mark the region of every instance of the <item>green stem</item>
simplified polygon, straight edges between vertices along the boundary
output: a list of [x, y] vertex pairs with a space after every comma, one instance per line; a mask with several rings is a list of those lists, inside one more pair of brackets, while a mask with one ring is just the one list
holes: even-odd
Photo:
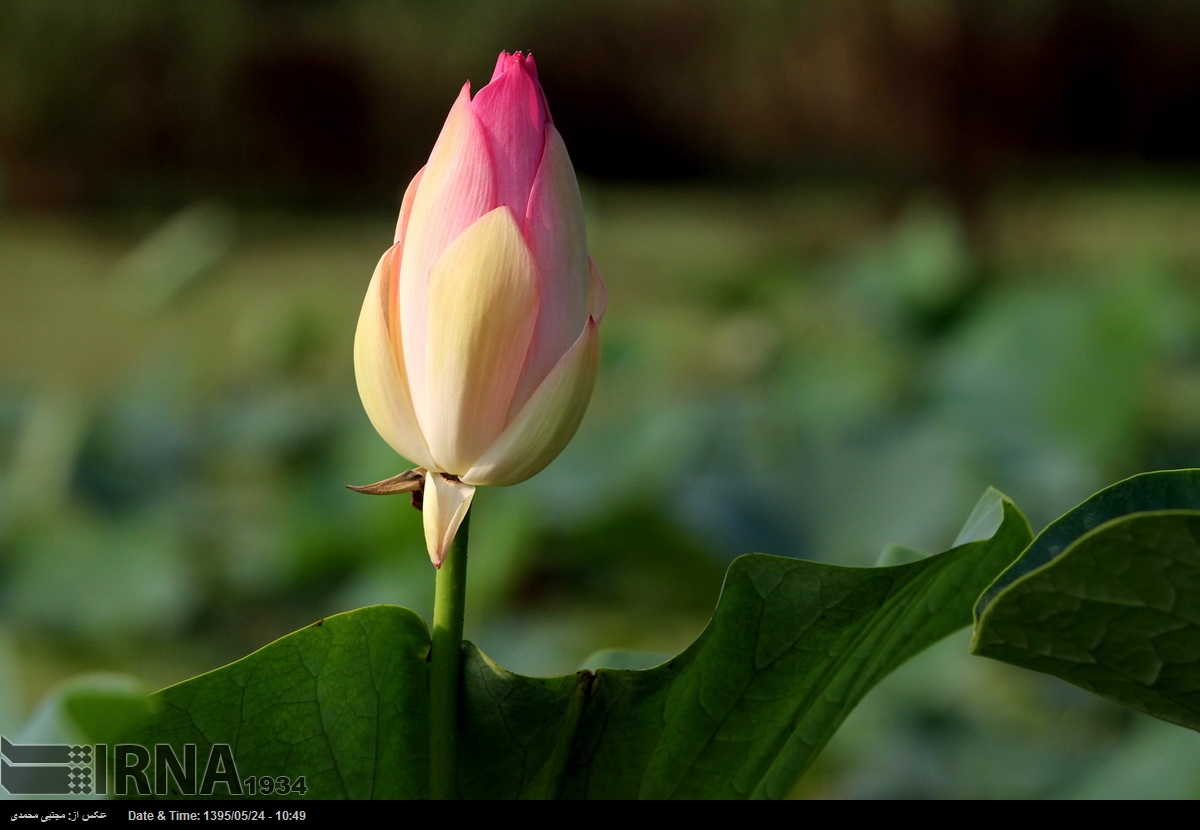
[[468, 511], [459, 528], [446, 557], [436, 575], [435, 601], [433, 619], [430, 688], [430, 796], [434, 799], [458, 799], [457, 774], [457, 719], [458, 715], [470, 512]]

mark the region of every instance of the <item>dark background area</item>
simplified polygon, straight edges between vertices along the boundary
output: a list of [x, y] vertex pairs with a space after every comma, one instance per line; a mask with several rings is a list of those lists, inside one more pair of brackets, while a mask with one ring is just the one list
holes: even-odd
[[494, 43], [536, 51], [556, 118], [583, 177], [620, 180], [773, 179], [781, 175], [867, 176], [899, 188], [930, 181], [944, 188], [968, 211], [993, 181], [1019, 167], [1068, 162], [1187, 163], [1197, 156], [1190, 128], [1200, 110], [1200, 12], [1192, 4], [1037, 0], [1033, 2], [707, 2], [457, 3], [245, 0], [65, 3], [13, 0], [3, 9], [0, 144], [8, 205], [48, 209], [175, 206], [206, 196], [244, 205], [297, 206], [317, 209], [383, 207], [424, 159], [444, 115], [445, 103], [468, 73], [477, 88], [486, 78]]

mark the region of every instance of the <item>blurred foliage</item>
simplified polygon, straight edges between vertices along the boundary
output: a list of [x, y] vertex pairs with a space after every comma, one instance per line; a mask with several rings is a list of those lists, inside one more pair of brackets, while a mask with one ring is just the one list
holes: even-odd
[[[1161, 237], [1134, 212], [1127, 213], [1125, 259], [1062, 230], [1108, 210], [1109, 199], [1147, 207], [1181, 198], [1174, 187], [1142, 184], [1075, 199], [1066, 187], [1012, 193], [995, 202], [997, 228], [1037, 207], [1048, 224], [1035, 246], [999, 248], [985, 267], [944, 203], [920, 194], [892, 220], [872, 190], [838, 188], [762, 191], [594, 189], [589, 192], [594, 255], [608, 276], [612, 313], [604, 323], [605, 362], [592, 408], [575, 442], [546, 472], [519, 486], [482, 492], [474, 527], [468, 636], [502, 666], [533, 675], [568, 672], [596, 649], [612, 646], [675, 654], [702, 630], [727, 562], [749, 549], [867, 566], [887, 543], [943, 549], [987, 483], [1006, 488], [1040, 525], [1107, 482], [1147, 467], [1195, 465], [1200, 426], [1196, 261], [1188, 238]], [[322, 616], [381, 601], [409, 606], [428, 617], [433, 587], [417, 515], [403, 499], [365, 498], [341, 487], [394, 474], [402, 464], [371, 430], [354, 393], [350, 351], [358, 303], [375, 254], [390, 238], [385, 221], [256, 215], [204, 204], [158, 222], [131, 214], [97, 223], [11, 214], [0, 227], [0, 259], [6, 270], [0, 325], [4, 383], [0, 411], [0, 603], [9, 669], [0, 709], [11, 723], [61, 677], [85, 669], [126, 670], [157, 687], [218, 665]], [[884, 682], [801, 786], [801, 795], [1041, 796], [1096, 792], [1093, 777], [1151, 761], [1143, 746], [1160, 728], [1050, 680], [971, 658], [957, 639]], [[1173, 737], [1179, 774], [1144, 792], [1192, 795], [1200, 784], [1200, 747]]]

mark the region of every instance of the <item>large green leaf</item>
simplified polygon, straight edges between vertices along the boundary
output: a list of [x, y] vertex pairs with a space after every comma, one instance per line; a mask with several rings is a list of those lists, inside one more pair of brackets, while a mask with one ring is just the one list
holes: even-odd
[[[374, 606], [331, 617], [291, 634], [230, 665], [167, 688], [153, 697], [158, 709], [154, 718], [128, 737], [128, 742], [144, 745], [171, 744], [180, 758], [187, 743], [197, 745], [201, 768], [215, 743], [231, 745], [240, 781], [249, 777], [304, 777], [308, 798], [424, 798], [428, 787], [428, 631], [423, 621], [409, 610], [393, 606]], [[229, 795], [223, 785], [217, 785], [211, 797]], [[171, 790], [169, 797], [189, 795]]]
[[[525, 678], [502, 669], [468, 643], [464, 651], [464, 692], [460, 721], [460, 789], [468, 798], [780, 797], [786, 795], [852, 708], [879, 679], [921, 650], [969, 622], [973, 600], [1028, 543], [1032, 535], [1022, 514], [991, 490], [971, 517], [958, 548], [894, 568], [848, 568], [752, 553], [732, 563], [715, 613], [704, 633], [681, 655], [647, 670], [600, 669], [557, 678]], [[406, 609], [378, 606], [332, 617], [294, 633], [229, 666], [159, 692], [160, 713], [134, 736], [137, 743], [197, 744], [202, 759], [212, 744], [231, 743], [239, 776], [305, 777], [308, 798], [423, 797], [427, 792], [427, 629]]]
[[[469, 653], [468, 713], [472, 750], [465, 762], [464, 795], [503, 798], [548, 795], [588, 798], [784, 797], [862, 696], [886, 674], [931, 644], [969, 623], [966, 609], [986, 584], [1026, 546], [1031, 535], [1023, 515], [992, 490], [968, 523], [974, 531], [954, 550], [910, 564], [885, 568], [848, 568], [758, 554], [743, 556], [731, 565], [714, 618], [698, 640], [680, 655], [658, 667], [643, 671], [604, 670], [548, 682], [504, 673], [476, 652]], [[571, 748], [539, 739], [552, 722], [557, 733], [571, 732]]]
[[984, 595], [977, 606], [974, 652], [1054, 675], [1133, 708], [1194, 729], [1200, 729], [1200, 469], [1142, 474], [1101, 491], [1047, 527]]

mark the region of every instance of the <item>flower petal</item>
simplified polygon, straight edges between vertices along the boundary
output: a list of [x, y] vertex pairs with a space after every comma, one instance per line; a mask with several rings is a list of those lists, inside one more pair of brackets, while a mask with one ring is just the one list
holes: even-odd
[[589, 318], [582, 333], [507, 428], [461, 479], [472, 484], [502, 486], [518, 483], [538, 473], [556, 457], [573, 437], [586, 411], [599, 366], [600, 351], [598, 329], [595, 321]]
[[551, 126], [548, 132], [545, 150], [533, 187], [523, 229], [538, 268], [541, 303], [526, 365], [516, 391], [510, 411], [514, 413], [521, 408], [577, 338], [587, 317], [588, 277], [587, 243], [582, 200], [569, 155], [558, 131]]
[[527, 71], [523, 55], [502, 56], [498, 63], [492, 81], [478, 92], [471, 104], [488, 137], [496, 172], [496, 205], [508, 205], [517, 216], [523, 216], [543, 152], [548, 124], [548, 116], [534, 75]]
[[541, 106], [546, 113], [548, 120], [552, 120], [549, 114], [548, 106], [544, 95], [544, 91], [540, 84], [535, 60], [532, 54], [524, 54], [517, 52], [511, 54], [501, 51], [489, 83], [493, 82], [509, 69], [510, 65], [517, 62], [529, 76], [537, 91]]
[[394, 243], [402, 242], [406, 233], [416, 193], [425, 170], [423, 166], [410, 182], [404, 194], [396, 228]]
[[601, 322], [607, 306], [607, 290], [599, 272], [593, 260], [588, 256], [588, 285], [587, 314], [597, 325]]
[[538, 290], [534, 263], [510, 210], [502, 206], [485, 215], [455, 240], [435, 267], [430, 282], [426, 375], [429, 381], [425, 397], [413, 397], [418, 418], [439, 469], [456, 475], [468, 469], [504, 429], [513, 393], [525, 359], [538, 308]]
[[455, 536], [470, 506], [476, 487], [431, 470], [426, 473], [423, 496], [422, 517], [428, 552], [435, 567], [440, 568]]
[[404, 352], [407, 356], [410, 389], [415, 402], [424, 397], [427, 336], [428, 283], [433, 266], [459, 234], [496, 205], [494, 172], [486, 137], [470, 104], [469, 85], [465, 85], [450, 113], [415, 190], [405, 231], [405, 255], [401, 266], [399, 306], [403, 324]]
[[[400, 297], [399, 283], [400, 267], [395, 267], [390, 278], [383, 281], [381, 287], [385, 320], [393, 321], [394, 325], [389, 326], [395, 352], [398, 358], [404, 354], [400, 324], [401, 316], [399, 303]], [[410, 182], [404, 194], [396, 228], [395, 244], [403, 243], [412, 210], [413, 202], [425, 170], [423, 166]], [[403, 360], [398, 361], [403, 367]], [[399, 265], [403, 260], [397, 260]]]
[[428, 467], [433, 462], [417, 421], [409, 393], [403, 360], [396, 347], [401, 339], [388, 330], [386, 310], [388, 300], [386, 287], [394, 284], [402, 253], [402, 246], [397, 244], [384, 253], [373, 274], [360, 315], [354, 345], [355, 374], [362, 403], [375, 429], [394, 450], [415, 464]]

